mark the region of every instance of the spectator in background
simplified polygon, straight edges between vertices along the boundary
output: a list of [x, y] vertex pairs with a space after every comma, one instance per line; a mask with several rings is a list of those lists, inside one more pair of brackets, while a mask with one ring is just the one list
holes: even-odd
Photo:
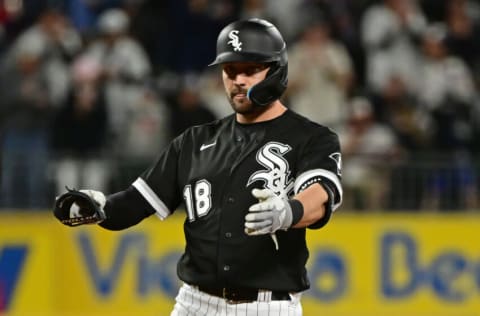
[[225, 90], [223, 84], [222, 78], [218, 74], [217, 69], [210, 68], [205, 71], [200, 77], [198, 82], [199, 86], [198, 91], [202, 100], [204, 100], [205, 106], [218, 118], [222, 118], [228, 115], [233, 114], [233, 110], [229, 107], [225, 106]]
[[479, 6], [477, 2], [476, 10], [469, 5], [470, 1], [460, 0], [449, 0], [446, 11], [446, 23], [448, 28], [445, 43], [450, 53], [462, 59], [468, 66], [472, 70], [474, 75], [476, 74], [476, 78], [477, 83], [480, 83], [480, 75], [478, 74], [480, 70], [480, 25]]
[[164, 44], [169, 48], [171, 52], [169, 61], [170, 69], [180, 74], [183, 73], [200, 72], [204, 70], [206, 65], [215, 58], [216, 36], [224, 25], [234, 20], [238, 12], [238, 8], [235, 4], [236, 0], [191, 0], [185, 1], [169, 0], [169, 29], [172, 30], [168, 37], [168, 42]]
[[361, 89], [365, 83], [365, 54], [361, 39], [360, 32], [358, 25], [361, 18], [361, 13], [363, 13], [364, 1], [336, 0], [318, 0], [316, 1], [319, 5], [327, 14], [330, 18], [331, 22], [332, 36], [345, 45], [353, 62], [354, 67], [356, 87]]
[[295, 110], [313, 121], [330, 126], [335, 127], [343, 123], [346, 117], [346, 99], [352, 84], [353, 77], [352, 62], [343, 44], [332, 39], [330, 35], [330, 29], [327, 21], [320, 17], [314, 16], [306, 26], [299, 40], [292, 48], [289, 53], [289, 85], [287, 91], [289, 102], [295, 106]]
[[[3, 29], [3, 41], [6, 46], [2, 48], [8, 49], [15, 40], [27, 29], [37, 22], [38, 18], [50, 7], [56, 7], [48, 0], [26, 0], [20, 1], [4, 0], [0, 2], [0, 29]], [[1, 49], [0, 53], [2, 53]]]
[[168, 1], [140, 0], [140, 2], [132, 6], [128, 4], [124, 4], [131, 19], [130, 30], [132, 36], [141, 44], [149, 58], [152, 65], [152, 71], [155, 76], [160, 74], [168, 69], [169, 65], [170, 56], [176, 53], [171, 50], [172, 40], [172, 33], [170, 28], [168, 6]]
[[15, 207], [36, 208], [45, 207], [48, 196], [48, 185], [45, 171], [48, 163], [48, 135], [47, 131], [54, 106], [59, 103], [64, 94], [63, 90], [67, 88], [68, 81], [64, 74], [64, 61], [62, 53], [71, 48], [69, 34], [75, 34], [69, 30], [65, 19], [58, 11], [50, 10], [43, 13], [37, 22], [20, 36], [8, 52], [1, 66], [0, 77], [0, 86], [2, 90], [0, 101], [0, 144], [2, 156], [0, 203], [5, 207]]
[[136, 101], [130, 106], [129, 113], [129, 124], [125, 126], [126, 132], [125, 142], [122, 147], [129, 160], [135, 160], [143, 163], [152, 159], [167, 143], [172, 137], [169, 132], [169, 117], [170, 113], [165, 102], [157, 92], [154, 87], [146, 85]]
[[384, 88], [381, 94], [374, 93], [370, 96], [374, 107], [375, 118], [379, 123], [389, 127], [395, 135], [398, 144], [402, 150], [402, 159], [395, 165], [390, 165], [390, 172], [391, 182], [386, 184], [392, 193], [389, 198], [386, 206], [388, 209], [403, 210], [415, 210], [420, 207], [424, 196], [424, 187], [422, 183], [425, 182], [425, 166], [420, 164], [424, 160], [425, 152], [429, 150], [432, 136], [432, 132], [429, 123], [429, 115], [419, 109], [418, 101], [414, 93], [408, 89], [404, 81], [398, 77], [393, 77]]
[[361, 97], [354, 97], [348, 105], [348, 121], [344, 128], [339, 131], [339, 135], [342, 151], [344, 164], [342, 174], [345, 196], [346, 207], [364, 210], [380, 210], [387, 206], [388, 188], [389, 170], [401, 153], [401, 148], [393, 131], [389, 126], [376, 122], [374, 116], [372, 105], [368, 99]]
[[363, 16], [361, 24], [362, 32], [362, 38], [366, 51], [367, 73], [367, 84], [370, 90], [377, 94], [382, 94], [385, 89], [389, 85], [391, 80], [401, 80], [407, 88], [409, 92], [415, 91], [416, 86], [417, 62], [418, 54], [417, 41], [426, 25], [426, 19], [414, 0], [384, 0], [379, 3], [368, 8]]
[[135, 103], [144, 91], [144, 85], [151, 73], [151, 66], [148, 58], [142, 46], [132, 37], [128, 33], [130, 20], [127, 14], [121, 9], [111, 9], [106, 11], [99, 17], [98, 24], [98, 29], [100, 38], [92, 43], [87, 48], [86, 53], [89, 57], [94, 59], [103, 66], [102, 74], [105, 84], [108, 116], [110, 121], [110, 127], [112, 150], [118, 147], [118, 143], [125, 135], [125, 128], [129, 123], [129, 106]]
[[9, 19], [10, 19], [9, 15], [10, 15], [8, 11], [5, 9], [4, 5], [0, 4], [0, 57], [7, 45], [7, 35], [6, 24], [7, 24]]
[[373, 94], [371, 96], [373, 106], [376, 120], [381, 123], [390, 126], [395, 132], [402, 147], [411, 153], [417, 152], [423, 150], [428, 147], [431, 136], [431, 132], [428, 125], [429, 117], [427, 113], [422, 112], [419, 108], [417, 99], [413, 93], [408, 90], [403, 80], [397, 77], [393, 77], [385, 88], [381, 95]]
[[[265, 0], [267, 11], [272, 17], [272, 19], [278, 23], [278, 27], [284, 38], [287, 43], [293, 43], [296, 39], [299, 33], [301, 33], [303, 27], [305, 15], [309, 13], [310, 5], [308, 2], [302, 1], [280, 0]], [[309, 7], [305, 10], [305, 6]]]
[[20, 35], [6, 55], [1, 66], [0, 77], [0, 86], [2, 90], [0, 101], [0, 141], [2, 160], [0, 199], [3, 206], [12, 207], [40, 208], [45, 207], [48, 200], [48, 185], [45, 171], [48, 164], [49, 149], [48, 140], [48, 130], [53, 110], [65, 97], [69, 82], [67, 68], [67, 61], [80, 49], [81, 43], [78, 35], [69, 25], [68, 20], [58, 11], [51, 8], [42, 13], [37, 22]]
[[446, 28], [440, 24], [436, 24], [427, 28], [423, 35], [422, 44], [423, 57], [421, 65], [418, 69], [418, 98], [420, 107], [432, 118], [432, 125], [434, 145], [436, 150], [452, 150], [467, 149], [472, 139], [472, 126], [469, 122], [474, 104], [475, 91], [472, 76], [466, 64], [460, 59], [449, 54], [448, 50], [445, 44], [446, 34]]
[[276, 22], [274, 18], [270, 16], [269, 12], [267, 11], [266, 0], [245, 0], [242, 5], [239, 16], [240, 19], [246, 19], [255, 17], [258, 18], [263, 18], [267, 19], [273, 23], [276, 24]]
[[100, 1], [82, 0], [64, 0], [65, 4], [64, 5], [67, 13], [71, 19], [73, 24], [77, 30], [83, 34], [91, 33], [94, 32], [98, 17], [105, 10], [120, 6], [123, 0], [104, 0]]
[[15, 59], [20, 55], [27, 53], [32, 56], [35, 55], [39, 62], [39, 68], [44, 75], [47, 87], [49, 100], [53, 105], [58, 105], [65, 97], [69, 87], [68, 65], [71, 61], [82, 48], [82, 43], [81, 38], [77, 31], [71, 26], [68, 20], [61, 12], [54, 8], [50, 8], [42, 12], [36, 23], [29, 28], [18, 37], [7, 54], [4, 61], [5, 67], [15, 64]]
[[170, 112], [165, 101], [157, 91], [156, 87], [149, 85], [145, 85], [138, 97], [129, 107], [128, 112], [129, 119], [127, 123], [124, 127], [124, 137], [118, 143], [122, 150], [115, 157], [117, 162], [121, 164], [125, 164], [125, 168], [119, 168], [123, 171], [114, 175], [112, 185], [116, 188], [120, 188], [124, 187], [133, 181], [140, 171], [145, 170], [156, 156], [172, 138], [170, 127]]
[[56, 194], [65, 191], [64, 185], [74, 188], [91, 187], [102, 189], [107, 189], [108, 177], [108, 165], [104, 159], [103, 152], [106, 141], [108, 121], [103, 88], [100, 81], [101, 71], [101, 66], [96, 60], [83, 56], [75, 60], [71, 69], [72, 79], [72, 86], [67, 99], [55, 115], [51, 130], [51, 145], [55, 155], [54, 170], [54, 178], [56, 186]]
[[216, 35], [225, 24], [237, 18], [243, 1], [235, 0], [189, 0], [185, 1], [171, 0], [160, 1], [156, 0], [126, 0], [122, 7], [127, 10], [132, 20], [131, 27], [131, 32], [146, 50], [152, 62], [155, 75], [162, 76], [165, 71], [167, 76], [172, 72], [178, 74], [192, 72], [200, 72], [204, 70], [207, 63], [214, 58], [215, 54]]
[[215, 115], [206, 107], [198, 91], [198, 80], [195, 75], [186, 75], [183, 79], [171, 105], [172, 105], [171, 114], [171, 135], [175, 137], [182, 133], [189, 127], [196, 125], [198, 125], [212, 121], [216, 119]]
[[472, 76], [467, 66], [461, 59], [450, 54], [445, 44], [446, 34], [446, 27], [442, 24], [434, 24], [426, 29], [422, 41], [422, 65], [419, 69], [419, 89], [418, 98], [421, 109], [429, 115], [431, 122], [430, 128], [433, 132], [432, 143], [436, 162], [442, 162], [446, 166], [432, 164], [426, 199], [426, 206], [438, 209], [453, 209], [464, 208], [471, 205], [477, 189], [474, 177], [474, 168], [471, 161], [472, 144], [474, 140], [472, 114], [475, 109], [475, 90]]

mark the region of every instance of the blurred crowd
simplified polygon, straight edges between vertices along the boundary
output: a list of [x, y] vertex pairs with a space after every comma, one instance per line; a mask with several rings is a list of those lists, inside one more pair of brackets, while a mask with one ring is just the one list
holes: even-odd
[[461, 210], [478, 208], [480, 131], [480, 2], [472, 0], [114, 0], [0, 0], [0, 209], [44, 209], [50, 207], [54, 197], [65, 190], [64, 186], [110, 191], [123, 188], [134, 180], [153, 160], [166, 143], [190, 126], [200, 124], [232, 113], [225, 96], [219, 70], [206, 67], [215, 57], [216, 36], [224, 25], [239, 18], [263, 17], [277, 25], [287, 41], [289, 58], [289, 86], [283, 100], [286, 105], [315, 121], [329, 126], [339, 134], [343, 153], [344, 208], [354, 210]]

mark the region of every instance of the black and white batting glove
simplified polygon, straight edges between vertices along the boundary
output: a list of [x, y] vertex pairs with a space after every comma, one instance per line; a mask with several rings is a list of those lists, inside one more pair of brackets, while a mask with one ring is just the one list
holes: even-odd
[[267, 234], [272, 234], [279, 230], [286, 230], [292, 226], [293, 217], [292, 214], [292, 209], [289, 200], [279, 197], [271, 189], [253, 189], [251, 194], [261, 202], [252, 205], [249, 209], [249, 213], [245, 217], [245, 233], [251, 236]]
[[96, 224], [102, 222], [106, 217], [104, 210], [106, 199], [105, 195], [101, 191], [87, 190], [82, 190], [68, 189], [67, 187], [67, 192], [56, 198], [54, 206], [54, 214], [57, 219], [67, 226], [76, 226], [86, 224]]

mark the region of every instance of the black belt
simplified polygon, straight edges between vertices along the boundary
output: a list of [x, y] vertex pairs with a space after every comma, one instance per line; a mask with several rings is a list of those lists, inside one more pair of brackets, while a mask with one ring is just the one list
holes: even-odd
[[[208, 294], [226, 299], [226, 300], [234, 302], [248, 302], [257, 301], [259, 293], [259, 289], [245, 288], [232, 288], [208, 287], [198, 286], [199, 290]], [[271, 295], [270, 300], [274, 301], [285, 300], [291, 300], [289, 293], [285, 291], [271, 291]]]

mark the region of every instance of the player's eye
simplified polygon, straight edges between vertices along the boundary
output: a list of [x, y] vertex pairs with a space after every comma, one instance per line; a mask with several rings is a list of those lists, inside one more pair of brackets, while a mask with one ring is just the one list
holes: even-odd
[[270, 66], [267, 64], [256, 64], [254, 65], [238, 66], [228, 65], [224, 65], [223, 69], [225, 73], [226, 73], [228, 77], [233, 79], [236, 76], [240, 74], [244, 74], [247, 76], [251, 76], [260, 72], [264, 70]]
[[237, 72], [234, 68], [235, 67], [227, 65], [223, 67], [224, 72], [226, 73], [229, 78], [234, 78], [236, 76]]
[[250, 76], [260, 72], [264, 70], [268, 66], [264, 65], [259, 65], [255, 66], [249, 67], [245, 69], [245, 74], [248, 76]]

